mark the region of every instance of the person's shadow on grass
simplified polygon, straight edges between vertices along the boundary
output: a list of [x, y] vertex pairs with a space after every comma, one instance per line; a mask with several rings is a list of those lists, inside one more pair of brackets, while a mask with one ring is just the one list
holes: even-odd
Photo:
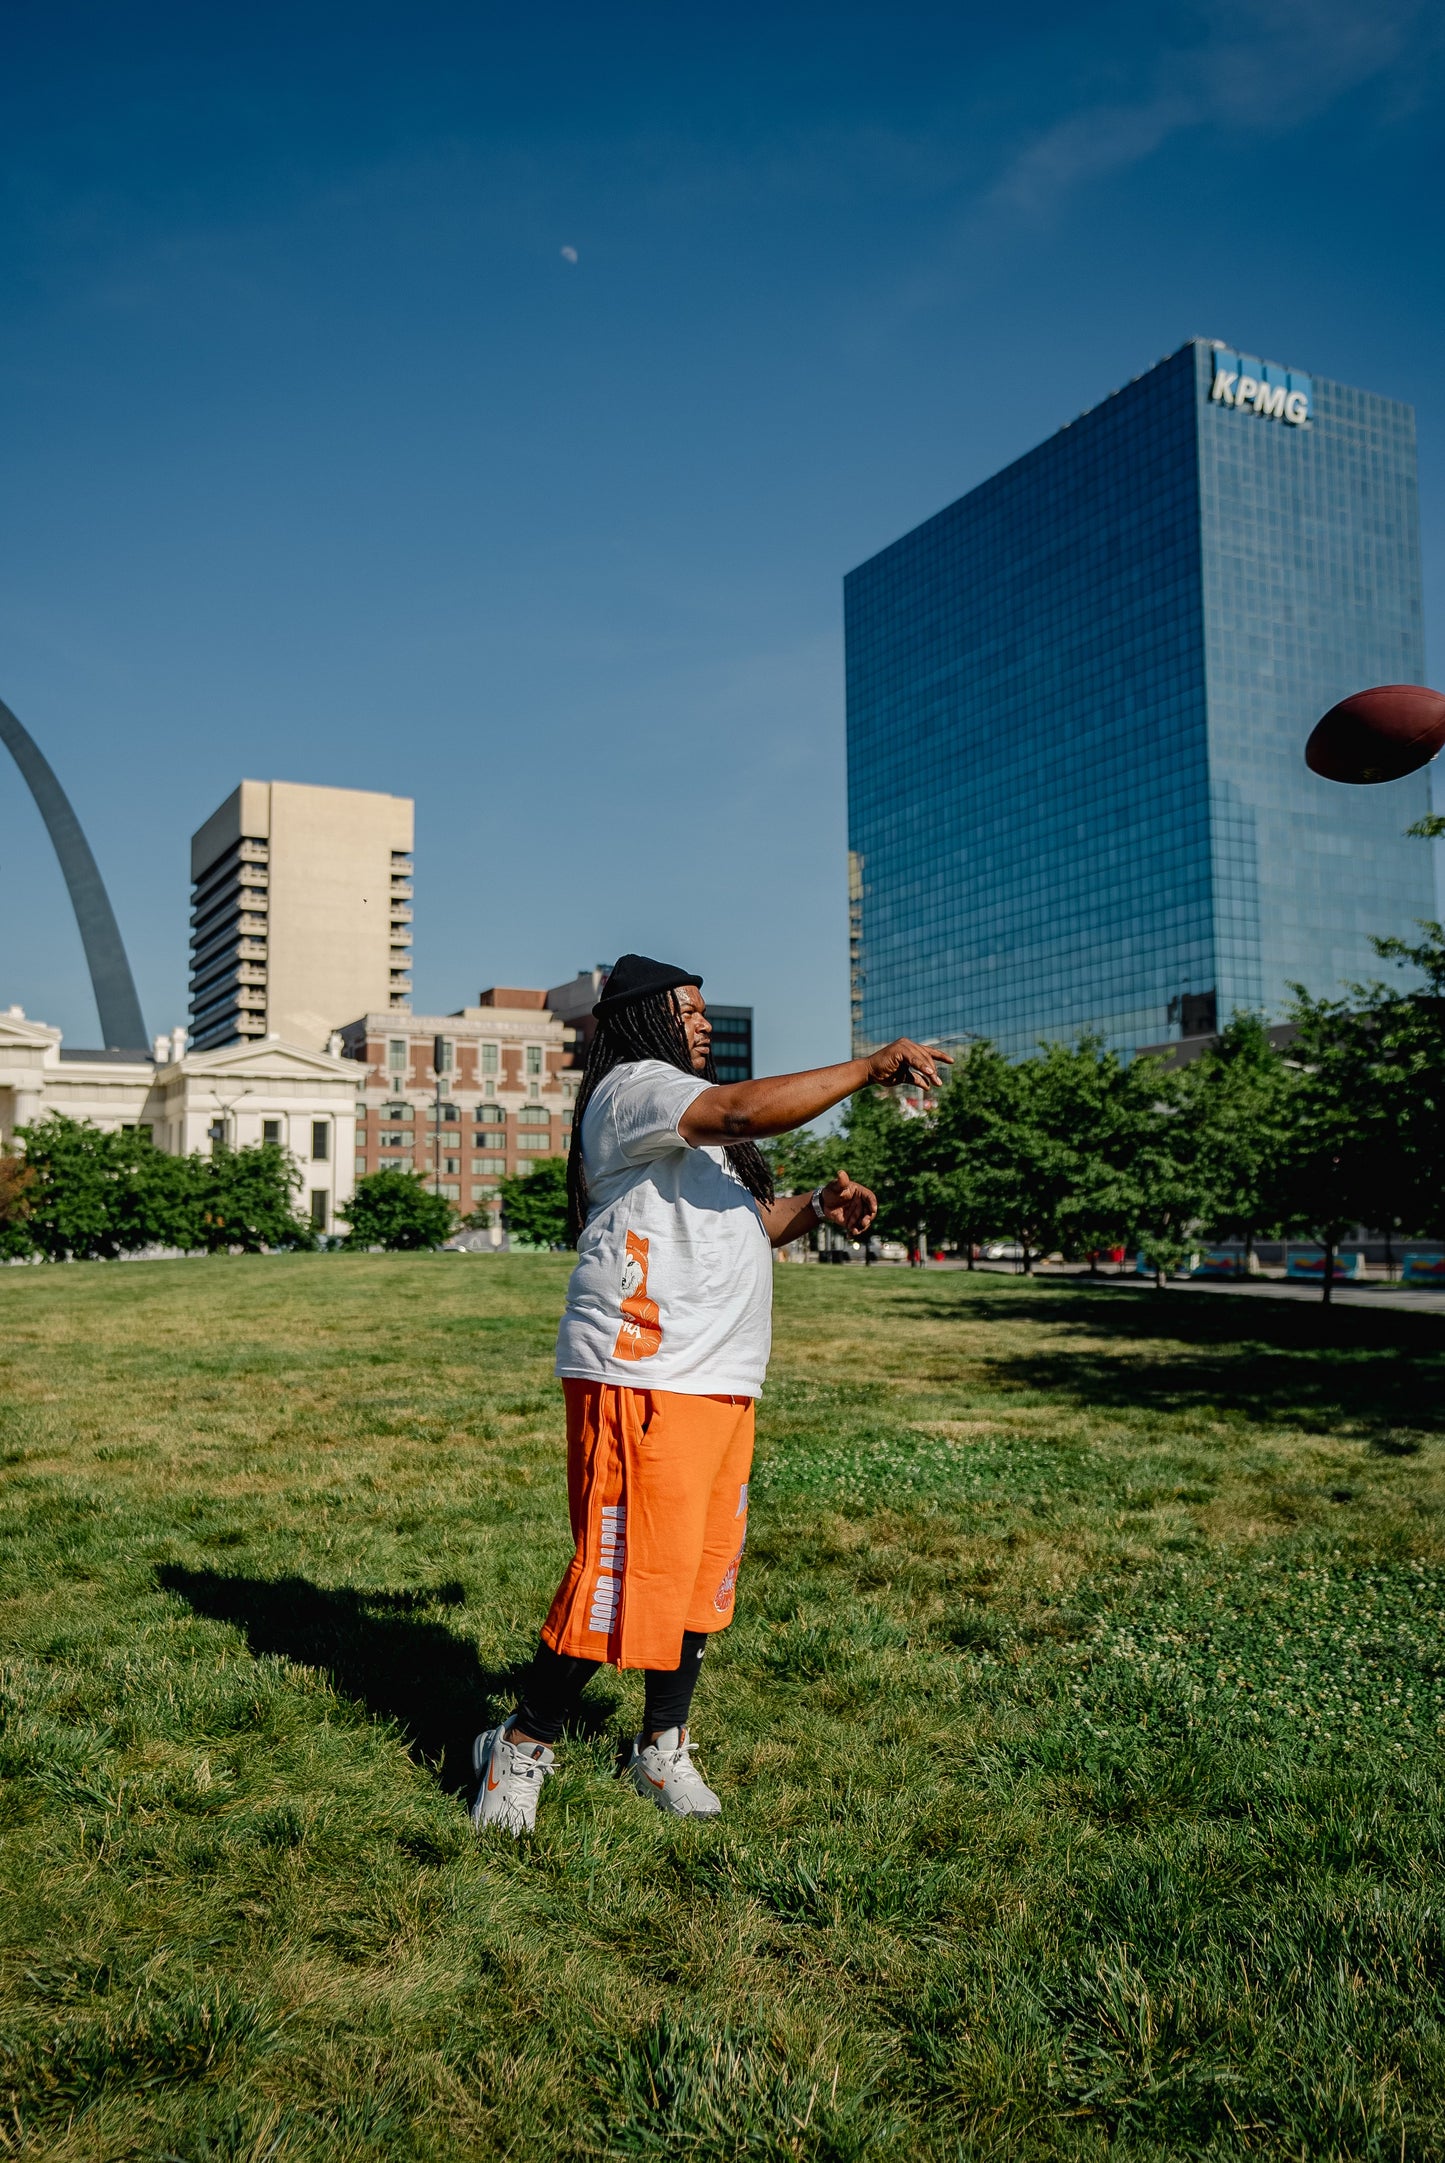
[[[324, 1672], [340, 1694], [362, 1704], [373, 1717], [392, 1722], [402, 1731], [412, 1752], [445, 1788], [464, 1795], [472, 1786], [471, 1747], [475, 1734], [513, 1708], [525, 1670], [484, 1668], [473, 1646], [436, 1617], [436, 1609], [464, 1605], [464, 1587], [452, 1582], [430, 1589], [393, 1591], [321, 1586], [299, 1576], [267, 1579], [167, 1564], [156, 1570], [158, 1586], [185, 1601], [198, 1614], [240, 1628], [253, 1654], [279, 1656]], [[588, 1704], [580, 1724], [588, 1731], [605, 1723], [610, 1707]]]

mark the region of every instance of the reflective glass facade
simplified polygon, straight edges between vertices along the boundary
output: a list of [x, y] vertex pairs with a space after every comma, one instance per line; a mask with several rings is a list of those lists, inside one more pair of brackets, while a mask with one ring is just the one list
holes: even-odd
[[1247, 1006], [1279, 1015], [1295, 978], [1322, 992], [1377, 969], [1368, 934], [1404, 930], [1435, 911], [1430, 848], [1400, 836], [1428, 807], [1427, 777], [1351, 790], [1310, 775], [1301, 753], [1314, 719], [1345, 693], [1378, 682], [1424, 681], [1413, 416], [1409, 407], [1193, 342], [849, 575], [845, 584], [854, 1039], [990, 1037], [1012, 1055], [1092, 1029], [1126, 1052]]

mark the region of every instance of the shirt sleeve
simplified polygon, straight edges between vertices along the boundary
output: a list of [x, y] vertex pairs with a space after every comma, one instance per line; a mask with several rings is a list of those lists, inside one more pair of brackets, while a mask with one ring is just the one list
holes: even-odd
[[680, 1120], [692, 1102], [712, 1084], [672, 1069], [657, 1061], [637, 1062], [623, 1070], [613, 1094], [612, 1110], [620, 1155], [629, 1163], [638, 1164], [691, 1147], [678, 1132]]

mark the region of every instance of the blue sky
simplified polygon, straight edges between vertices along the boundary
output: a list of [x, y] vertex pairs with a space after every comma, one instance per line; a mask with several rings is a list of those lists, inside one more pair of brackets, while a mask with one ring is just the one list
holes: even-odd
[[[389, 789], [417, 799], [416, 1009], [447, 1011], [493, 981], [545, 984], [634, 946], [700, 967], [716, 999], [754, 1002], [767, 1066], [815, 1064], [847, 1049], [841, 586], [844, 571], [1196, 333], [1415, 402], [1419, 412], [1432, 680], [1445, 675], [1445, 291], [1440, 250], [1442, 17], [1411, 0], [1158, 7], [733, 6], [403, 5], [76, 6], [0, 11], [0, 501], [0, 691], [48, 752], [108, 878], [153, 1032], [185, 1017], [188, 835], [242, 775]], [[0, 994], [87, 1044], [97, 1029], [77, 937], [40, 822], [8, 760], [0, 768]]]

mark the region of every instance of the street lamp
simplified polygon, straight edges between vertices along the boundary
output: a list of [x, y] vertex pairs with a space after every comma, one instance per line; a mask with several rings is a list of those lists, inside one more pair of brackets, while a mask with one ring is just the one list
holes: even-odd
[[[228, 1103], [217, 1091], [213, 1091], [213, 1101], [219, 1106], [222, 1116], [220, 1121], [212, 1121], [211, 1136], [213, 1144], [218, 1140], [229, 1146], [228, 1128], [235, 1111], [240, 1102], [252, 1094], [250, 1087], [244, 1089]], [[218, 1136], [216, 1129], [219, 1124], [221, 1131]]]
[[442, 1078], [449, 1068], [447, 1039], [438, 1034], [433, 1040], [433, 1068], [434, 1086], [433, 1127], [434, 1189], [439, 1195], [441, 1174], [441, 1130]]

